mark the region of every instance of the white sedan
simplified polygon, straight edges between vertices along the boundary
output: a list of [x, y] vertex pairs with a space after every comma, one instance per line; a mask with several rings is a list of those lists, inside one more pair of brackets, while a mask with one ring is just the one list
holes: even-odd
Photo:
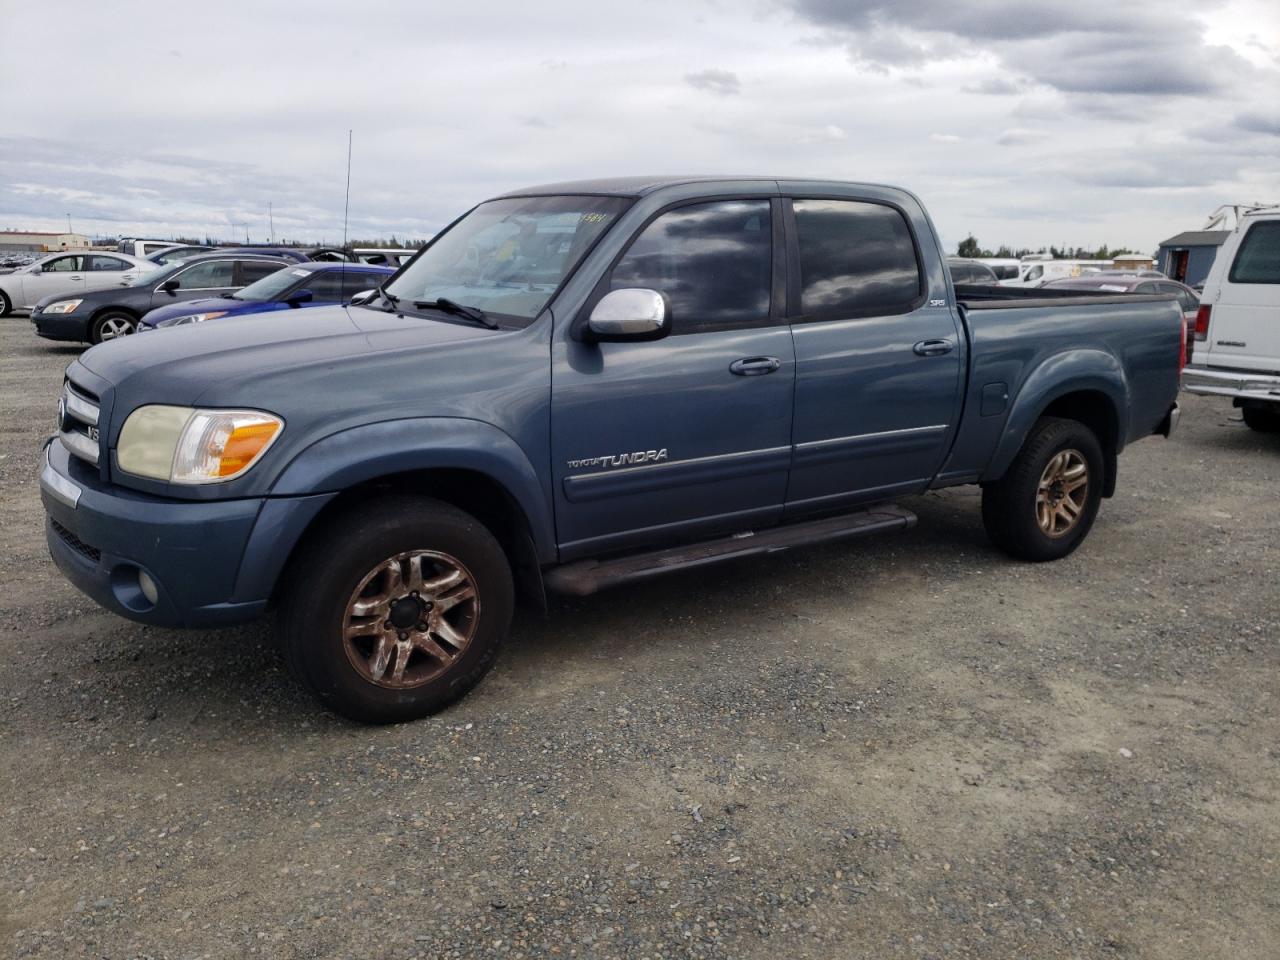
[[15, 310], [29, 310], [42, 298], [53, 295], [67, 295], [129, 284], [138, 277], [157, 268], [156, 264], [136, 256], [112, 252], [76, 251], [49, 255], [29, 265], [0, 276], [0, 318]]

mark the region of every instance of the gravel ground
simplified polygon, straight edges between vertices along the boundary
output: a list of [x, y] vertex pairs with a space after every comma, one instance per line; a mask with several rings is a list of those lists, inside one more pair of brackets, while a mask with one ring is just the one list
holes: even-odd
[[954, 490], [903, 502], [921, 516], [915, 531], [727, 566], [554, 605], [549, 616], [521, 615], [501, 664], [468, 699], [434, 719], [393, 728], [360, 728], [320, 712], [281, 667], [266, 627], [187, 633], [141, 627], [102, 612], [63, 581], [46, 557], [35, 469], [40, 440], [51, 428], [62, 368], [78, 351], [36, 340], [24, 318], [0, 320], [0, 537], [7, 590], [0, 604], [0, 941], [18, 957], [173, 958], [703, 957], [736, 958], [1032, 957], [1275, 958], [1280, 936], [1279, 514], [1280, 438], [1251, 433], [1226, 402], [1187, 397], [1180, 434], [1137, 444], [1122, 457], [1120, 486], [1082, 550], [1056, 565], [1020, 565], [992, 551], [980, 530], [977, 490]]

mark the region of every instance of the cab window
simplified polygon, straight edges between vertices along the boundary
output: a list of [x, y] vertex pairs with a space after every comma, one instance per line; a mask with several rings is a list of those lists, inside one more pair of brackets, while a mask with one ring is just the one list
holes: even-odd
[[644, 228], [612, 270], [608, 289], [645, 288], [665, 293], [670, 305], [673, 335], [768, 324], [770, 315], [772, 264], [772, 224], [769, 200], [733, 200], [692, 204], [665, 212]]

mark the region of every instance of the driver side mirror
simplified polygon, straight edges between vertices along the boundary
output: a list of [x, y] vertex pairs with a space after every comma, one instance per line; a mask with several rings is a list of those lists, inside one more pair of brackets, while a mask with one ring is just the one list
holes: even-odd
[[363, 305], [371, 302], [380, 294], [376, 288], [370, 290], [362, 291], [352, 296], [348, 302], [349, 305]]
[[314, 295], [313, 291], [306, 289], [296, 291], [287, 298], [285, 302], [291, 307], [297, 307], [305, 303], [309, 303], [314, 299]]
[[43, 272], [43, 268], [42, 265], [37, 263], [32, 265], [27, 268], [27, 272], [30, 274], [39, 274]]
[[589, 317], [586, 330], [588, 342], [625, 342], [658, 340], [670, 334], [670, 314], [666, 299], [659, 291], [642, 288], [625, 288], [609, 292], [594, 307]]
[[159, 286], [158, 291], [172, 295], [176, 290], [180, 288], [180, 282], [175, 278], [167, 280]]

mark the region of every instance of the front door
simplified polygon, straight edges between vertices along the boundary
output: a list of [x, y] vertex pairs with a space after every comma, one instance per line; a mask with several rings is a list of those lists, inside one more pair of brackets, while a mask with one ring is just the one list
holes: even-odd
[[53, 296], [72, 296], [85, 290], [84, 269], [85, 255], [64, 255], [45, 262], [41, 266], [41, 272], [24, 274], [22, 280], [23, 307], [29, 308], [42, 298]]
[[152, 308], [165, 306], [192, 299], [221, 297], [238, 289], [235, 275], [236, 261], [231, 259], [197, 262], [173, 275], [169, 280], [177, 282], [178, 286], [171, 290], [160, 289], [162, 285], [157, 285], [152, 295]]
[[589, 344], [560, 328], [553, 347], [551, 448], [558, 539], [563, 560], [609, 550], [724, 532], [737, 532], [776, 522], [782, 511], [790, 456], [791, 411], [795, 368], [791, 336], [774, 296], [775, 232], [774, 200], [763, 198], [690, 203], [662, 212], [640, 232], [597, 287], [585, 310], [611, 289], [646, 288], [661, 291], [668, 300], [673, 330], [667, 338], [650, 342]]
[[933, 244], [928, 222], [918, 208], [910, 221], [901, 209], [882, 201], [797, 198], [792, 202], [791, 259], [797, 265], [788, 298], [795, 343], [797, 371], [794, 426], [794, 455], [787, 504], [788, 515], [822, 511], [852, 503], [923, 491], [939, 468], [955, 430], [962, 383], [963, 341], [950, 302], [950, 288], [941, 274], [930, 278], [920, 264], [916, 237]]

